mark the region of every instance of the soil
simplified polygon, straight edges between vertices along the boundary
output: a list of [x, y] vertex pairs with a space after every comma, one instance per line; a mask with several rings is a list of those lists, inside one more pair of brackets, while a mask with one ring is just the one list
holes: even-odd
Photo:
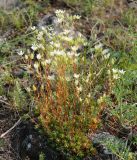
[[[15, 111], [13, 111], [11, 107], [6, 104], [5, 104], [0, 101], [0, 135], [4, 133], [12, 127], [17, 120], [18, 118], [17, 112], [16, 114]], [[11, 140], [14, 135], [14, 133], [12, 130], [10, 133], [6, 135], [3, 139], [0, 139], [0, 160], [17, 160], [18, 155], [17, 154], [13, 147], [12, 146], [12, 140]]]

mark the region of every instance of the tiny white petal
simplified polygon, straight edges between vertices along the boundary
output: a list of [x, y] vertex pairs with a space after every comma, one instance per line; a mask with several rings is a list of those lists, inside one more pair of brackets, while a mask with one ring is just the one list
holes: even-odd
[[39, 54], [37, 54], [37, 58], [38, 60], [41, 59], [41, 55]]
[[51, 63], [51, 59], [49, 59], [45, 60], [46, 63], [49, 64]]
[[19, 56], [20, 54], [20, 56], [24, 55], [24, 51], [20, 50], [21, 51], [17, 52]]
[[25, 55], [25, 58], [27, 61], [29, 57], [27, 56], [29, 55]]
[[77, 46], [73, 46], [70, 48], [74, 51], [77, 51], [78, 49], [78, 47]]
[[123, 74], [127, 71], [121, 70], [119, 70], [120, 75], [121, 74]]
[[38, 63], [34, 63], [34, 68], [37, 69], [39, 68], [39, 64]]
[[54, 80], [55, 79], [55, 75], [50, 75], [46, 78], [49, 80]]
[[43, 45], [44, 44], [39, 44], [39, 46], [38, 47], [43, 50], [45, 49]]
[[78, 15], [76, 15], [72, 16], [76, 19], [80, 19], [82, 17]]
[[36, 51], [38, 48], [39, 47], [35, 44], [32, 44], [31, 49], [34, 51]]
[[78, 74], [74, 74], [74, 78], [78, 79], [80, 75]]
[[95, 49], [98, 50], [98, 49], [102, 49], [103, 45], [102, 43], [97, 44], [99, 45], [95, 45]]
[[78, 87], [77, 86], [77, 91], [80, 92], [82, 92], [82, 86]]
[[109, 49], [104, 49], [102, 52], [103, 55], [107, 54], [109, 51]]
[[32, 26], [31, 29], [32, 30], [34, 31], [36, 28], [35, 26]]

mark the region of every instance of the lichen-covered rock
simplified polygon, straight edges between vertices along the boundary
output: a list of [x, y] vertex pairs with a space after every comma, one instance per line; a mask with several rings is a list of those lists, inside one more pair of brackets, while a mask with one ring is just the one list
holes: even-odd
[[11, 9], [18, 5], [20, 1], [21, 0], [0, 0], [0, 8], [7, 9]]

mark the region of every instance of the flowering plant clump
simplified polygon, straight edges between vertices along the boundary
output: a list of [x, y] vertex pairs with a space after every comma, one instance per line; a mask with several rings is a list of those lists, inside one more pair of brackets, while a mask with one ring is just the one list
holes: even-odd
[[[36, 98], [37, 105], [40, 107], [38, 109], [40, 114], [39, 118], [43, 126], [51, 141], [55, 142], [55, 147], [69, 157], [69, 159], [74, 159], [74, 157], [81, 158], [94, 153], [95, 151], [87, 135], [95, 132], [100, 122], [100, 113], [103, 108], [102, 101], [103, 103], [105, 89], [103, 84], [108, 82], [107, 87], [110, 88], [109, 80], [120, 78], [120, 74], [124, 74], [124, 71], [111, 68], [110, 54], [108, 49], [103, 49], [103, 45], [99, 44], [91, 49], [90, 45], [84, 36], [80, 33], [75, 31], [74, 26], [74, 21], [80, 18], [78, 15], [71, 16], [65, 11], [57, 10], [56, 13], [59, 30], [57, 33], [53, 27], [41, 27], [41, 29], [37, 29], [36, 27], [32, 27], [33, 35], [33, 42], [25, 54], [24, 50], [17, 53], [21, 56], [24, 56], [26, 67], [31, 74], [33, 80], [33, 84], [28, 91], [32, 89]], [[87, 52], [90, 51], [90, 57], [87, 59]], [[116, 73], [112, 78], [111, 73]], [[98, 84], [102, 85], [101, 89]], [[99, 90], [100, 94], [97, 94]]]

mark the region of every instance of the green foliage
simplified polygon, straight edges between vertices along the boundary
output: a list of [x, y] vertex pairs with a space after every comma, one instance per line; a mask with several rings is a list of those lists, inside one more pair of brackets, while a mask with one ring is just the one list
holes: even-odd
[[40, 153], [39, 158], [39, 160], [47, 160], [44, 158], [46, 158], [44, 153]]
[[94, 0], [83, 0], [85, 1], [81, 0], [62, 0], [65, 2], [70, 6], [73, 6], [77, 8], [75, 9], [79, 9], [79, 12], [82, 13], [86, 14], [90, 14], [92, 10]]
[[128, 9], [130, 10], [125, 11], [122, 16], [123, 22], [130, 27], [133, 27], [135, 29], [137, 25], [137, 16], [136, 18], [137, 11], [132, 9]]
[[14, 108], [15, 107], [20, 111], [26, 110], [28, 103], [27, 104], [26, 94], [22, 89], [21, 85], [18, 80], [15, 80], [14, 85], [13, 92], [12, 90], [9, 94], [11, 98]]
[[130, 149], [124, 141], [123, 143], [120, 139], [114, 138], [107, 138], [109, 139], [102, 140], [101, 143], [115, 155], [117, 156], [119, 160], [135, 160], [135, 158], [134, 154], [130, 152]]
[[1, 71], [2, 72], [0, 76], [0, 96], [5, 95], [3, 94], [8, 94], [6, 90], [5, 92], [5, 86], [8, 85], [12, 85], [14, 80], [13, 79], [13, 78], [8, 70], [4, 71], [3, 72]]
[[0, 139], [0, 145], [1, 149], [5, 144], [5, 141], [2, 139]]
[[0, 26], [2, 30], [10, 29], [12, 28], [16, 29], [20, 31], [24, 31], [23, 30], [24, 27], [28, 27], [33, 26], [31, 25], [37, 21], [38, 13], [41, 9], [41, 8], [38, 3], [35, 2], [31, 0], [32, 1], [28, 0], [27, 2], [27, 0], [23, 3], [23, 7], [21, 8], [15, 8], [15, 9], [10, 11], [6, 11], [1, 9], [0, 12]]
[[127, 71], [125, 75], [121, 79], [117, 81], [113, 89], [113, 93], [116, 99], [115, 104], [115, 108], [113, 105], [112, 107], [113, 109], [111, 110], [112, 114], [119, 118], [124, 126], [133, 126], [137, 124], [137, 116], [136, 118], [137, 113], [136, 106], [137, 96], [136, 92], [137, 93], [136, 83], [137, 83], [137, 75], [136, 71]]

